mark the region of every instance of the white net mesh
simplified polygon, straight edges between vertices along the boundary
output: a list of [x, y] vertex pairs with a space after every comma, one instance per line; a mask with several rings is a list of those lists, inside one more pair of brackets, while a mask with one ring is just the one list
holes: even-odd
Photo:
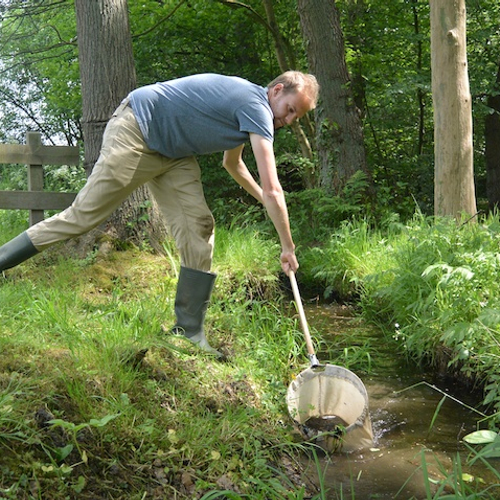
[[304, 370], [293, 380], [288, 389], [287, 402], [289, 413], [302, 430], [306, 429], [306, 436], [311, 437], [307, 431], [316, 430], [316, 434], [331, 434], [333, 424], [342, 426], [342, 443], [341, 447], [343, 451], [351, 451], [373, 445], [373, 437], [368, 408], [368, 395], [362, 382], [355, 374], [344, 368], [332, 365], [325, 365]]

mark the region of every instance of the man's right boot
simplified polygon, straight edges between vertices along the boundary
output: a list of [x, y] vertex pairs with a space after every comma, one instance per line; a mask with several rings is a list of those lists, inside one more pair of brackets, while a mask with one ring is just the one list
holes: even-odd
[[24, 232], [19, 235], [2, 246], [0, 248], [0, 272], [10, 268], [14, 267], [37, 254], [39, 252], [32, 243], [26, 232]]
[[172, 330], [174, 333], [183, 335], [203, 350], [218, 357], [223, 357], [222, 353], [211, 347], [205, 335], [203, 326], [206, 313], [216, 277], [214, 273], [206, 272], [181, 266], [178, 282], [175, 303], [175, 310], [177, 321]]

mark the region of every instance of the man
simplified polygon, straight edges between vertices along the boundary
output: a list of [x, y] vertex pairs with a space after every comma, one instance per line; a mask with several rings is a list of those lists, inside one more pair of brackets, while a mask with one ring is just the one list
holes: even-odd
[[[223, 166], [240, 185], [264, 205], [278, 233], [282, 249], [280, 259], [284, 273], [298, 269], [283, 190], [278, 179], [273, 148], [274, 130], [291, 123], [315, 107], [318, 96], [319, 87], [314, 76], [292, 71], [281, 75], [264, 88], [240, 78], [211, 74], [196, 75], [142, 87], [131, 92], [114, 113], [104, 132], [101, 153], [86, 184], [68, 209], [35, 225], [0, 248], [0, 271], [13, 267], [58, 242], [81, 235], [105, 221], [138, 186], [146, 183], [153, 194], [175, 240], [181, 256], [181, 266], [175, 303], [176, 323], [173, 331], [181, 333], [204, 350], [219, 355], [208, 343], [202, 326], [216, 275], [210, 272], [213, 251], [214, 219], [205, 201], [196, 155], [224, 151]], [[244, 144], [250, 141], [257, 164], [260, 181], [260, 186], [249, 172], [242, 158]]]

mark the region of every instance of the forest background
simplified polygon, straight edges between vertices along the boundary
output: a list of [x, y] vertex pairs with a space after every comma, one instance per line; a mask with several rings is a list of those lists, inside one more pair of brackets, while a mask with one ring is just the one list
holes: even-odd
[[[356, 211], [369, 211], [379, 218], [389, 211], [398, 212], [404, 220], [412, 215], [417, 207], [424, 214], [433, 214], [434, 141], [432, 98], [431, 94], [429, 5], [427, 1], [407, 0], [387, 4], [376, 1], [339, 1], [327, 7], [340, 22], [337, 37], [344, 40], [345, 53], [318, 53], [315, 57], [324, 60], [324, 65], [341, 66], [344, 59], [348, 70], [344, 85], [345, 93], [358, 112], [366, 164], [355, 165], [350, 171], [363, 170], [367, 175], [353, 179], [354, 187]], [[277, 36], [286, 50], [286, 65], [306, 71], [308, 66], [296, 3], [285, 2], [144, 2], [129, 1], [129, 8], [137, 86], [201, 72], [215, 72], [238, 75], [264, 86], [282, 71], [283, 62], [278, 63]], [[0, 91], [1, 126], [0, 137], [1, 142], [23, 142], [26, 129], [36, 129], [42, 132], [45, 142], [82, 145], [82, 109], [74, 6], [72, 1], [21, 3], [18, 11], [15, 2], [2, 2], [1, 74]], [[487, 156], [488, 118], [497, 117], [499, 54], [498, 45], [498, 7], [495, 2], [467, 3], [467, 34], [469, 73], [473, 107], [475, 185], [479, 207], [488, 209], [488, 171], [495, 171], [499, 160], [492, 150]], [[323, 188], [325, 194], [340, 194], [350, 176], [345, 177], [339, 186], [335, 184], [336, 170], [324, 171], [317, 156], [306, 158], [292, 129], [278, 135], [275, 147], [282, 180], [287, 190], [307, 205], [307, 188]], [[250, 201], [237, 187], [225, 182], [219, 157], [201, 158], [206, 184], [207, 196], [218, 220], [231, 219], [232, 214], [246, 209]], [[2, 184], [14, 189], [26, 182], [15, 166], [12, 170], [2, 167]], [[303, 127], [315, 152], [318, 148], [311, 118]], [[353, 212], [344, 198], [335, 220], [341, 220]], [[75, 172], [63, 174], [59, 171], [60, 183], [70, 182], [79, 176]], [[337, 163], [345, 163], [339, 146]], [[273, 17], [266, 13], [266, 4], [272, 5]], [[495, 137], [499, 130], [497, 125], [489, 127]], [[490, 209], [496, 202], [494, 195], [490, 195]], [[322, 126], [331, 128], [332, 124], [323, 119]], [[327, 212], [332, 201], [324, 198]], [[322, 202], [315, 193], [315, 206]], [[362, 190], [371, 184], [373, 191]]]
[[[500, 408], [497, 362], [499, 354], [498, 275], [499, 223], [493, 210], [496, 205], [494, 175], [499, 168], [500, 155], [494, 153], [498, 135], [500, 38], [499, 33], [500, 4], [494, 1], [467, 1], [467, 51], [473, 110], [474, 178], [479, 214], [469, 214], [482, 223], [475, 225], [430, 217], [434, 212], [434, 155], [429, 8], [427, 0], [318, 2], [338, 24], [334, 35], [344, 43], [342, 52], [317, 52], [316, 57], [332, 67], [347, 66], [342, 98], [356, 112], [365, 162], [337, 183], [337, 170], [326, 167], [317, 152], [326, 148], [341, 155], [335, 121], [320, 121], [325, 130], [319, 132], [311, 118], [300, 124], [314, 154], [308, 156], [297, 129], [281, 130], [274, 143], [281, 178], [287, 195], [294, 238], [297, 242], [303, 290], [313, 296], [357, 303], [364, 317], [376, 323], [409, 357], [456, 371], [485, 387], [484, 400], [494, 411]], [[190, 443], [201, 437], [186, 437], [188, 424], [168, 422], [169, 436], [157, 436], [149, 417], [133, 415], [129, 399], [141, 400], [124, 381], [129, 376], [146, 394], [154, 390], [127, 373], [119, 388], [105, 378], [96, 377], [89, 388], [85, 375], [90, 364], [97, 373], [119, 364], [111, 352], [145, 343], [143, 320], [157, 326], [167, 315], [154, 294], [149, 305], [140, 304], [147, 293], [164, 293], [172, 276], [157, 284], [159, 266], [145, 260], [141, 264], [150, 281], [137, 277], [140, 290], [132, 290], [124, 267], [107, 262], [112, 276], [95, 266], [96, 256], [91, 252], [74, 266], [85, 269], [94, 286], [93, 292], [72, 281], [64, 264], [51, 277], [53, 261], [47, 256], [46, 269], [14, 271], [14, 282], [2, 285], [3, 328], [12, 333], [2, 338], [4, 352], [18, 352], [14, 332], [26, 318], [18, 317], [19, 303], [32, 312], [24, 339], [31, 362], [14, 355], [6, 372], [48, 369], [43, 360], [57, 359], [67, 392], [50, 392], [44, 400], [75, 437], [78, 422], [94, 422], [81, 428], [100, 429], [120, 414], [126, 417], [117, 438], [102, 437], [97, 451], [107, 475], [121, 441], [135, 447], [133, 461], [124, 451], [118, 477], [126, 483], [127, 471], [134, 470], [145, 482], [142, 465], [171, 460], [159, 452], [181, 441], [190, 466], [170, 470], [168, 485], [187, 488], [180, 478], [185, 471], [195, 476], [208, 470]], [[303, 2], [275, 1], [127, 1], [137, 86], [201, 72], [232, 73], [264, 86], [283, 70], [278, 46], [286, 49], [288, 65], [307, 71], [309, 66], [299, 9]], [[272, 413], [283, 395], [278, 383], [300, 362], [300, 334], [277, 340], [272, 329], [290, 330], [290, 324], [275, 324], [276, 312], [265, 308], [275, 300], [277, 267], [268, 257], [277, 250], [260, 242], [274, 234], [262, 210], [232, 182], [228, 182], [218, 154], [200, 158], [208, 202], [219, 226], [217, 263], [221, 287], [230, 287], [230, 301], [220, 292], [215, 298], [215, 319], [219, 321], [221, 338], [246, 353], [269, 327], [264, 346], [275, 354], [253, 350], [254, 359], [267, 361], [267, 373], [262, 374], [254, 365], [250, 371], [260, 402], [247, 404], [256, 413], [239, 415], [241, 428], [266, 420], [256, 408]], [[0, 0], [0, 143], [23, 143], [27, 129], [40, 131], [46, 144], [79, 145], [84, 151], [81, 83], [74, 1], [66, 0], [33, 2]], [[232, 482], [242, 489], [249, 481], [257, 491], [254, 466], [249, 465], [265, 438], [260, 435], [244, 450], [249, 462], [222, 470], [220, 443], [209, 443], [214, 453], [209, 470], [195, 488], [206, 489], [230, 469]], [[60, 494], [90, 486], [84, 462], [67, 468], [60, 454], [80, 452], [79, 443], [44, 447], [52, 465], [28, 463], [30, 468], [52, 467], [60, 481]], [[85, 168], [46, 167], [46, 189], [75, 192], [85, 181]], [[17, 165], [3, 165], [0, 172], [0, 189], [27, 189], [27, 171]], [[3, 242], [27, 226], [27, 213], [3, 211], [0, 218]], [[345, 348], [345, 366], [368, 371], [374, 346]], [[62, 346], [70, 345], [70, 358], [51, 348], [49, 353], [28, 343], [30, 339], [50, 339], [56, 329]], [[173, 355], [150, 348], [150, 363], [175, 378], [180, 375], [168, 363]], [[83, 304], [67, 304], [54, 296], [53, 279], [70, 298], [73, 289], [83, 287]], [[137, 452], [136, 421], [159, 447]], [[148, 219], [150, 207], [144, 203], [143, 211], [124, 221], [131, 232]], [[4, 402], [16, 412], [17, 386], [9, 379]], [[33, 425], [18, 429], [9, 418], [5, 422], [7, 440]], [[155, 372], [163, 395], [178, 391]], [[218, 415], [223, 404], [203, 395], [208, 409]], [[242, 367], [230, 386], [247, 389]], [[197, 415], [190, 405], [185, 418], [206, 423], [206, 413]], [[80, 332], [81, 315], [98, 334]], [[107, 297], [95, 305], [88, 295], [102, 292]], [[230, 402], [232, 412], [241, 412], [237, 393]], [[82, 378], [69, 374], [71, 362], [80, 367]], [[99, 406], [89, 402], [100, 390], [105, 396]], [[186, 360], [178, 371], [198, 372]], [[246, 320], [260, 324], [253, 338]], [[20, 285], [15, 278], [25, 272], [30, 279]], [[113, 338], [109, 318], [122, 337]], [[233, 291], [235, 280], [244, 284], [244, 290]], [[253, 312], [232, 308], [248, 306], [250, 296]], [[330, 144], [317, 143], [325, 131]], [[133, 254], [131, 265], [146, 256]], [[290, 359], [279, 359], [283, 352], [291, 352]], [[281, 433], [274, 419], [273, 436]], [[172, 261], [168, 243], [162, 249]], [[149, 249], [147, 240], [137, 242], [144, 249]], [[250, 154], [245, 161], [255, 171]]]

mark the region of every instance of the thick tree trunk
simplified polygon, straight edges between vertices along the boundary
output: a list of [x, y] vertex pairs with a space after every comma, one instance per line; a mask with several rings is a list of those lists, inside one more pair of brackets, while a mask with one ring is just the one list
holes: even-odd
[[[84, 136], [85, 164], [86, 172], [90, 173], [99, 155], [105, 127], [112, 114], [119, 104], [136, 85], [136, 80], [130, 29], [129, 25], [127, 0], [75, 0], [82, 98], [82, 128]], [[154, 205], [148, 202], [150, 198], [148, 190], [144, 187], [136, 191], [107, 222], [104, 226], [90, 233], [77, 246], [83, 251], [94, 246], [96, 239], [103, 231], [119, 239], [139, 243], [148, 236], [153, 247], [160, 249], [158, 241], [165, 237], [166, 233], [164, 225]], [[146, 207], [151, 207], [145, 215]]]
[[500, 93], [500, 68], [499, 66], [494, 89], [497, 91], [488, 97], [488, 105], [491, 111], [487, 116], [485, 120], [485, 154], [487, 174], [487, 196], [490, 211], [500, 208]]
[[136, 85], [136, 79], [130, 31], [128, 19], [127, 0], [75, 0], [82, 99], [82, 127], [84, 136], [85, 160], [85, 168], [89, 175], [98, 157], [105, 127], [112, 114], [121, 101]]
[[366, 157], [362, 127], [359, 111], [356, 107], [350, 87], [350, 78], [345, 59], [344, 40], [340, 24], [339, 13], [334, 0], [298, 0], [298, 9], [302, 29], [306, 43], [310, 71], [315, 74], [321, 86], [321, 99], [316, 111], [317, 145], [320, 162], [320, 183], [325, 190], [336, 193], [340, 192], [352, 175], [358, 171], [367, 172]]
[[476, 214], [476, 204], [473, 171], [472, 109], [467, 68], [466, 41], [466, 19], [465, 0], [431, 0], [431, 53], [432, 87], [434, 106], [435, 174], [435, 214], [458, 217], [463, 213]]

